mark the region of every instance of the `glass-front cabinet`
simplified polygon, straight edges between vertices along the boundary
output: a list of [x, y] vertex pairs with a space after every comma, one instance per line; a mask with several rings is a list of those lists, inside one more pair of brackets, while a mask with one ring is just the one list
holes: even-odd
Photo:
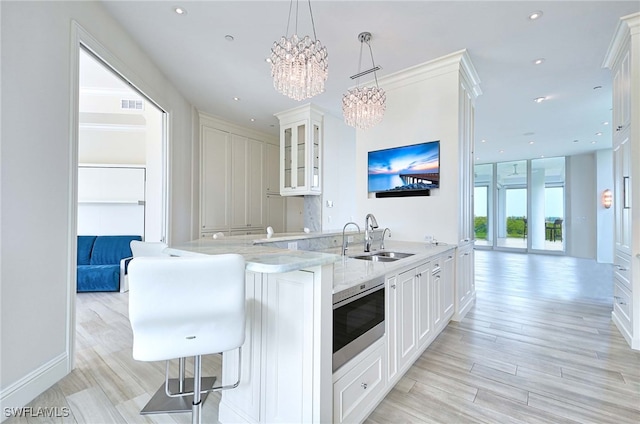
[[321, 158], [323, 113], [311, 105], [306, 105], [301, 107], [276, 114], [280, 122], [280, 192], [281, 196], [300, 195], [321, 195]]

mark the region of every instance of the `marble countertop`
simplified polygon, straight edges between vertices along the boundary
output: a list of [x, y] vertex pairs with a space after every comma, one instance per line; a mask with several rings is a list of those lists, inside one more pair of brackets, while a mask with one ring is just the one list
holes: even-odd
[[361, 282], [366, 281], [379, 276], [396, 272], [404, 268], [409, 268], [432, 257], [437, 256], [443, 253], [456, 248], [456, 246], [442, 243], [435, 245], [427, 244], [419, 242], [407, 242], [391, 240], [385, 240], [385, 250], [406, 253], [413, 253], [412, 256], [391, 262], [377, 262], [351, 258], [354, 256], [364, 254], [359, 246], [347, 252], [347, 256], [343, 257], [341, 256], [339, 261], [335, 263], [334, 268], [333, 289], [334, 293], [347, 289]]
[[[455, 248], [455, 245], [440, 244], [434, 245], [417, 242], [407, 242], [392, 240], [385, 241], [386, 250], [413, 254], [412, 256], [391, 262], [376, 262], [352, 258], [363, 253], [361, 245], [352, 245], [346, 257], [340, 256], [340, 248], [333, 248], [322, 251], [289, 250], [270, 246], [266, 244], [254, 244], [259, 242], [255, 235], [242, 236], [226, 237], [220, 239], [204, 238], [176, 245], [166, 249], [167, 253], [178, 256], [201, 255], [210, 255], [230, 253], [240, 254], [245, 258], [248, 271], [264, 273], [283, 273], [320, 265], [334, 263], [333, 291], [338, 292], [366, 280], [397, 271], [403, 268], [412, 266]], [[314, 234], [275, 235], [268, 241], [303, 239]]]
[[210, 255], [230, 253], [236, 253], [241, 255], [245, 258], [247, 270], [262, 273], [280, 273], [293, 271], [315, 266], [333, 263], [340, 260], [340, 256], [332, 253], [296, 250], [290, 250], [272, 247], [265, 245], [254, 245], [255, 235], [244, 236], [226, 237], [220, 239], [202, 238], [170, 247], [165, 250], [169, 254], [178, 256], [199, 255]]

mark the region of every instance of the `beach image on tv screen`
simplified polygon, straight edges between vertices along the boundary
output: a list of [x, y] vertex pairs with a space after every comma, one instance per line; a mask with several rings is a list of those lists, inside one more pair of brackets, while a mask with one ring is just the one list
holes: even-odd
[[419, 144], [369, 152], [368, 157], [368, 192], [380, 192], [392, 190], [419, 190], [439, 187], [439, 142], [428, 142]]

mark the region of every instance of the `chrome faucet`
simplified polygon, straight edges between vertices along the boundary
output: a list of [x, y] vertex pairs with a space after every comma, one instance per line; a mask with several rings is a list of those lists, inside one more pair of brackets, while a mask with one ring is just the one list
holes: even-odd
[[390, 238], [391, 236], [391, 232], [389, 228], [387, 228], [389, 227], [385, 228], [382, 234], [381, 242], [380, 246], [380, 250], [384, 250], [385, 249], [384, 245], [384, 241], [385, 233], [389, 232], [388, 233]]
[[344, 225], [342, 235], [343, 242], [342, 245], [342, 256], [345, 256], [348, 248], [348, 242], [346, 238], [345, 237], [345, 231], [347, 227], [347, 226], [351, 224], [356, 226], [358, 229], [358, 233], [362, 232], [361, 231], [360, 228], [358, 224], [354, 222], [348, 222]]
[[373, 239], [373, 230], [379, 227], [376, 218], [372, 214], [368, 213], [365, 218], [365, 225], [364, 248], [364, 252], [370, 252], [371, 248], [371, 243]]

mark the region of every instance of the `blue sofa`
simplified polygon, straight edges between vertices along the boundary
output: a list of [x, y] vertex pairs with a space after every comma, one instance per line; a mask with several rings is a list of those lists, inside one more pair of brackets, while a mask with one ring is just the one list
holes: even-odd
[[141, 241], [141, 236], [129, 235], [105, 236], [95, 236], [79, 235], [77, 245], [77, 292], [88, 292], [119, 291], [121, 286], [121, 280], [124, 276], [125, 259], [130, 258], [132, 254], [129, 243], [133, 240]]

